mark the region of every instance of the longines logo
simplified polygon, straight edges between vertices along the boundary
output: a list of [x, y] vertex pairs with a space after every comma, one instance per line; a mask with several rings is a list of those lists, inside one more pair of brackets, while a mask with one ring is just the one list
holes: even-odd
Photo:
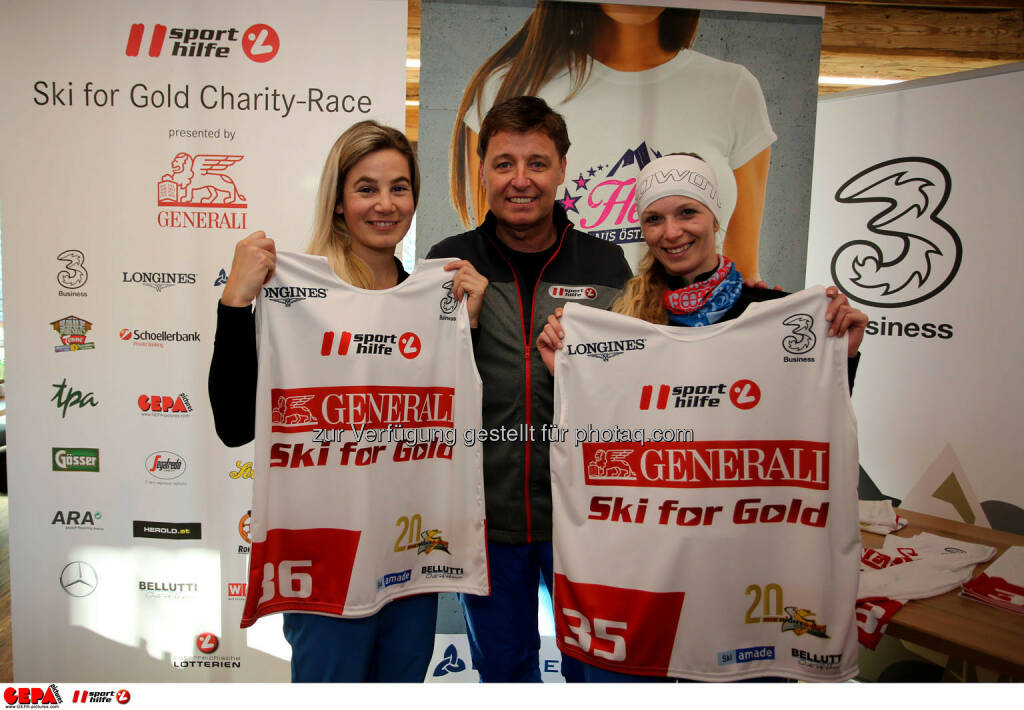
[[122, 274], [122, 283], [140, 284], [152, 288], [158, 293], [167, 288], [180, 284], [196, 285], [197, 274], [193, 273], [155, 272], [124, 272]]
[[74, 561], [69, 563], [62, 569], [59, 580], [62, 589], [69, 595], [75, 597], [83, 597], [88, 596], [94, 592], [98, 585], [98, 576], [94, 568], [84, 561]]
[[327, 297], [328, 289], [324, 288], [301, 287], [291, 286], [284, 286], [282, 287], [267, 287], [263, 288], [263, 294], [264, 298], [281, 304], [288, 307], [307, 298], [316, 298], [321, 299]]
[[201, 523], [196, 522], [182, 523], [176, 523], [135, 520], [133, 524], [133, 537], [140, 538], [146, 538], [180, 540], [197, 540], [202, 538], [201, 531]]
[[242, 32], [237, 27], [221, 28], [193, 27], [169, 27], [158, 23], [153, 25], [147, 34], [145, 23], [134, 23], [130, 26], [124, 55], [137, 58], [148, 35], [149, 40], [145, 47], [145, 52], [150, 58], [167, 57], [225, 59], [229, 57], [233, 48], [237, 47], [240, 38], [243, 53], [253, 62], [264, 63], [274, 58], [280, 47], [280, 39], [273, 27], [262, 23], [252, 25]]
[[70, 249], [59, 253], [56, 259], [64, 265], [57, 273], [57, 281], [59, 286], [58, 295], [66, 296], [85, 297], [88, 293], [78, 290], [88, 281], [88, 273], [84, 265], [85, 257], [82, 251], [74, 249]]
[[884, 208], [869, 219], [865, 225], [874, 237], [856, 239], [839, 246], [832, 259], [831, 270], [834, 282], [850, 299], [866, 305], [887, 308], [909, 306], [929, 299], [949, 285], [958, 271], [962, 258], [962, 244], [957, 232], [939, 216], [951, 192], [951, 179], [948, 170], [936, 160], [920, 157], [908, 157], [889, 160], [866, 168], [845, 182], [835, 193], [835, 201], [846, 204], [872, 202], [884, 204]]
[[220, 155], [192, 154], [180, 152], [172, 159], [170, 172], [162, 174], [157, 186], [157, 204], [163, 208], [207, 208], [203, 209], [161, 209], [158, 213], [158, 224], [162, 227], [200, 229], [246, 229], [246, 196], [239, 191], [234, 179], [228, 174], [228, 169], [245, 158], [240, 155]]
[[[185, 459], [178, 454], [168, 451], [158, 451], [150, 454], [145, 460], [145, 469], [150, 477], [164, 483], [172, 481], [182, 476], [188, 468]], [[185, 485], [180, 482], [175, 485]]]
[[567, 344], [565, 348], [568, 355], [584, 355], [601, 359], [606, 362], [612, 358], [629, 351], [644, 350], [646, 343], [646, 338], [629, 339], [606, 341], [600, 341], [588, 343]]
[[86, 335], [92, 327], [92, 323], [78, 316], [70, 315], [50, 323], [51, 327], [59, 334], [61, 344], [54, 347], [55, 352], [72, 352], [82, 350], [90, 350], [95, 348], [95, 343], [86, 341]]

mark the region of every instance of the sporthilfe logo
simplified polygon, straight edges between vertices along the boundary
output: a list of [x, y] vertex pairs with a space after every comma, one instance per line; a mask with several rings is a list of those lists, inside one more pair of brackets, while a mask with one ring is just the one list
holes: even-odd
[[[223, 59], [229, 57], [234, 44], [238, 42], [240, 34], [242, 50], [249, 59], [258, 63], [264, 63], [274, 58], [280, 48], [280, 39], [273, 27], [261, 23], [252, 25], [241, 34], [236, 27], [217, 29], [219, 28], [169, 27], [159, 23], [152, 26], [146, 51], [149, 57], [156, 58], [162, 56], [166, 40], [170, 40], [168, 56], [188, 58], [200, 58]], [[124, 55], [131, 57], [138, 57], [147, 33], [145, 23], [134, 23], [130, 26]]]
[[[392, 333], [388, 334], [380, 333], [354, 333], [347, 331], [342, 331], [337, 339], [337, 355], [344, 356], [351, 354], [356, 355], [391, 355], [397, 349], [400, 354], [407, 359], [413, 359], [419, 355], [421, 348], [421, 339], [413, 332], [406, 332], [400, 335]], [[322, 357], [331, 356], [334, 351], [334, 344], [336, 335], [335, 331], [324, 331], [321, 341], [320, 353]]]

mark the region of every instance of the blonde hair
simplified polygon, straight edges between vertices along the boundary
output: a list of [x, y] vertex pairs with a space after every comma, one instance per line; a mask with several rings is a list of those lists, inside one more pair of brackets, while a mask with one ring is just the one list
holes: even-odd
[[668, 275], [661, 263], [655, 259], [649, 250], [640, 261], [637, 274], [627, 282], [622, 294], [611, 307], [613, 312], [635, 317], [656, 324], [668, 324], [667, 313], [662, 301], [664, 294], [668, 289]]
[[[602, 12], [598, 3], [554, 2], [539, 0], [536, 8], [521, 28], [476, 71], [466, 88], [457, 112], [450, 147], [450, 191], [453, 204], [460, 219], [467, 226], [471, 225], [467, 192], [468, 188], [469, 130], [465, 123], [465, 117], [470, 107], [475, 104], [480, 118], [485, 112], [481, 103], [486, 82], [494, 73], [508, 68], [494, 99], [494, 106], [514, 96], [536, 95], [545, 84], [564, 70], [568, 69], [570, 89], [563, 101], [570, 99], [581, 90], [591, 71], [593, 60], [591, 52]], [[668, 52], [690, 47], [696, 34], [699, 11], [679, 8], [666, 8], [658, 17], [659, 45]]]
[[360, 288], [371, 289], [375, 286], [373, 274], [366, 262], [352, 251], [352, 239], [343, 214], [336, 214], [335, 209], [341, 200], [341, 194], [347, 174], [364, 157], [379, 150], [394, 149], [406, 157], [409, 163], [410, 178], [414, 206], [418, 203], [420, 176], [415, 155], [407, 138], [398, 130], [368, 120], [355, 123], [339, 136], [329, 152], [322, 173], [318, 192], [313, 236], [306, 253], [327, 257], [330, 266], [341, 279]]

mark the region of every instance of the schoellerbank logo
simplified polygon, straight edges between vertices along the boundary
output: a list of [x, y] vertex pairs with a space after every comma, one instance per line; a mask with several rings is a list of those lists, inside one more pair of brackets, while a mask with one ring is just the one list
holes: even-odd
[[252, 25], [242, 32], [237, 28], [170, 27], [159, 23], [151, 25], [147, 32], [145, 23], [133, 23], [129, 29], [125, 53], [128, 57], [138, 57], [144, 46], [146, 54], [151, 58], [168, 57], [227, 59], [240, 41], [243, 53], [251, 60], [258, 63], [264, 63], [274, 58], [280, 48], [280, 39], [273, 27], [261, 23]]
[[133, 346], [141, 347], [160, 348], [165, 347], [165, 343], [187, 343], [200, 342], [200, 335], [198, 331], [187, 332], [162, 330], [156, 331], [151, 331], [144, 329], [137, 329], [125, 328], [120, 330], [119, 336], [122, 341], [131, 342]]

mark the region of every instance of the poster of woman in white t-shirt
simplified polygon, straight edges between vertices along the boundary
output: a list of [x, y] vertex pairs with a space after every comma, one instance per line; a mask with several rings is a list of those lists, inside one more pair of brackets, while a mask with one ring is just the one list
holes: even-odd
[[482, 117], [494, 103], [519, 94], [539, 95], [566, 118], [571, 142], [565, 183], [559, 189], [558, 200], [581, 230], [622, 245], [631, 263], [637, 263], [642, 239], [633, 202], [633, 186], [638, 172], [652, 159], [677, 150], [698, 153], [713, 166], [720, 179], [726, 227], [723, 248], [746, 278], [760, 278], [759, 241], [772, 144], [776, 139], [759, 82], [745, 67], [690, 50], [697, 31], [699, 11], [692, 9], [586, 3], [540, 1], [524, 25], [475, 72], [463, 95], [453, 130], [451, 149], [451, 198], [463, 222], [480, 221], [487, 207], [478, 179], [477, 134]]

